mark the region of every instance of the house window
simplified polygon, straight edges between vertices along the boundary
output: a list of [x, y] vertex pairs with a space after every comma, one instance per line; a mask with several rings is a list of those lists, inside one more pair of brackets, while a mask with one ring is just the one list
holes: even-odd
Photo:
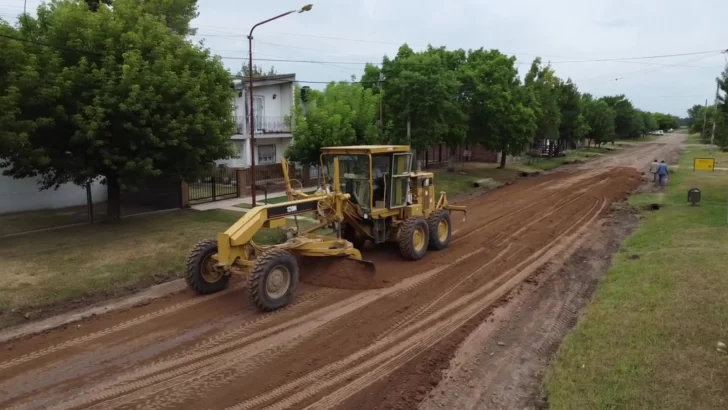
[[258, 164], [270, 164], [275, 162], [276, 158], [276, 145], [258, 145]]

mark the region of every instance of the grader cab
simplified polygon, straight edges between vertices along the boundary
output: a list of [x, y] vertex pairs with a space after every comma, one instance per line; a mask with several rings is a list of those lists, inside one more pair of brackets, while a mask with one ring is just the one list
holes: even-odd
[[[390, 242], [396, 243], [405, 260], [420, 260], [428, 250], [440, 250], [449, 246], [452, 232], [451, 211], [466, 211], [464, 206], [449, 205], [445, 191], [436, 196], [433, 173], [427, 172], [412, 172], [412, 157], [409, 146], [374, 146], [327, 147], [322, 149], [320, 186], [314, 194], [308, 194], [292, 188], [286, 161], [282, 163], [289, 202], [254, 207], [215, 240], [203, 240], [194, 247], [188, 257], [186, 281], [199, 294], [208, 294], [225, 289], [232, 274], [246, 275], [249, 294], [256, 306], [263, 311], [275, 310], [292, 302], [298, 282], [299, 270], [296, 256], [347, 258], [363, 266], [368, 274], [375, 274], [374, 264], [362, 259], [361, 251], [367, 240], [375, 245]], [[258, 245], [252, 239], [261, 228], [282, 228], [286, 226], [286, 218], [297, 217], [305, 214], [314, 214], [317, 222], [303, 231], [290, 230], [287, 242], [274, 245]], [[321, 234], [322, 229], [333, 233]]]

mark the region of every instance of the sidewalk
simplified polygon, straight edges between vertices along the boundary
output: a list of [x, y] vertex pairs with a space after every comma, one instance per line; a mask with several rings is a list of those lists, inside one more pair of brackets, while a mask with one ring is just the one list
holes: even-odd
[[[246, 197], [242, 197], [208, 202], [192, 205], [191, 209], [200, 211], [204, 211], [218, 209], [242, 213], [248, 212], [251, 208], [244, 208], [238, 207], [235, 205], [244, 204], [252, 204], [252, 196], [248, 196]], [[285, 191], [269, 192], [267, 198], [268, 200], [285, 197], [288, 195]], [[256, 194], [256, 205], [264, 205], [266, 194]], [[306, 191], [315, 190], [317, 187], [306, 187], [301, 190]], [[293, 215], [288, 217], [288, 219], [294, 219]], [[311, 219], [304, 217], [298, 217], [302, 219]]]

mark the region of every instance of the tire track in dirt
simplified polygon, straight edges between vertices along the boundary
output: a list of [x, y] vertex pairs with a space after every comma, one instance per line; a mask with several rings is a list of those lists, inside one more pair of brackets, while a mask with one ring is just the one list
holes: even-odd
[[[128, 382], [144, 377], [178, 366], [182, 366], [187, 363], [196, 361], [202, 358], [224, 351], [225, 345], [221, 348], [214, 349], [226, 340], [242, 335], [258, 326], [263, 325], [286, 313], [290, 313], [293, 310], [300, 310], [316, 303], [319, 299], [329, 295], [347, 292], [333, 289], [321, 289], [302, 295], [292, 304], [282, 309], [259, 316], [249, 322], [244, 323], [236, 328], [223, 333], [196, 344], [186, 355], [175, 354], [164, 360], [156, 360], [146, 365], [137, 368], [130, 372], [126, 373], [110, 382], [103, 382], [86, 391], [78, 396], [70, 398], [71, 404], [79, 403], [79, 399], [90, 393], [105, 391], [115, 384], [121, 384], [128, 388]], [[255, 338], [259, 334], [254, 334], [235, 341], [230, 345], [244, 344]], [[180, 370], [173, 376], [189, 371], [194, 371], [198, 366], [194, 362], [191, 367]], [[79, 405], [87, 404], [93, 402], [83, 398]], [[159, 376], [155, 380], [163, 380], [165, 377]], [[16, 405], [13, 409], [22, 407]], [[31, 402], [23, 405], [35, 404]]]
[[[229, 366], [225, 366], [224, 371], [225, 369], [225, 378], [222, 379], [225, 379], [231, 376], [229, 372], [230, 367]], [[451, 267], [446, 265], [447, 266], [441, 267], [440, 272], [441, 272]], [[419, 283], [415, 283], [415, 286], [422, 284], [425, 281], [419, 281]], [[567, 204], [569, 204], [573, 202], [568, 199], [566, 200]], [[404, 290], [396, 293], [404, 293], [402, 292], [410, 289], [408, 289], [402, 289]], [[158, 394], [155, 399], [157, 400], [161, 399]], [[156, 393], [160, 390], [154, 389], [153, 393]], [[147, 402], [144, 403], [148, 406], [152, 404], [148, 402]], [[178, 394], [174, 394], [174, 396], [178, 396], [177, 399], [179, 399], [180, 398]], [[215, 386], [209, 385], [205, 385], [211, 387], [217, 387]], [[579, 195], [579, 197], [580, 197], [584, 195]], [[179, 400], [175, 400], [176, 403]], [[149, 392], [152, 393], [151, 389]], [[164, 404], [162, 403], [156, 403], [159, 404]], [[229, 363], [224, 363], [227, 365]], [[447, 264], [450, 265], [454, 265], [452, 264]], [[433, 277], [436, 275], [432, 275]], [[222, 380], [223, 382], [226, 380]], [[220, 369], [217, 370], [220, 371]], [[412, 287], [407, 287], [410, 288]]]
[[[193, 368], [185, 368], [179, 371], [175, 371], [172, 375], [160, 376], [156, 376], [151, 380], [134, 383], [123, 386], [126, 391], [135, 389], [145, 385], [163, 380], [169, 380], [169, 377], [175, 378], [188, 371], [192, 371], [197, 370], [208, 363], [206, 361], [205, 364], [199, 363]], [[406, 287], [400, 291], [395, 293], [395, 296], [408, 291], [424, 282], [424, 280], [413, 284], [413, 286]], [[230, 345], [226, 345], [219, 349], [215, 349], [211, 351], [205, 351], [206, 355], [209, 355], [217, 353], [221, 350], [234, 347]], [[214, 363], [224, 364], [228, 364], [232, 357], [225, 356], [223, 360], [215, 360]], [[247, 357], [249, 358], [252, 354], [261, 354], [261, 352], [257, 351], [246, 355], [238, 355], [235, 359], [243, 359]], [[144, 375], [153, 373], [162, 369], [148, 369], [139, 373]], [[186, 362], [200, 359], [199, 355], [193, 355], [191, 356], [187, 356]], [[237, 340], [234, 344], [242, 344], [252, 341], [246, 337], [241, 340]], [[107, 391], [105, 396], [108, 397], [115, 395], [112, 393], [118, 393], [120, 392], [111, 390], [114, 392]], [[174, 362], [165, 367], [172, 367], [182, 364], [178, 362]], [[301, 318], [297, 321], [302, 322], [310, 321], [310, 318]], [[445, 266], [438, 269], [440, 272], [450, 267], [451, 266]], [[522, 209], [529, 209], [534, 205], [530, 204]], [[279, 332], [281, 328], [273, 328], [273, 332]], [[250, 370], [251, 366], [245, 366], [245, 370]], [[87, 397], [85, 401], [88, 403], [92, 401]], [[261, 361], [259, 356], [256, 361]], [[138, 377], [130, 377], [130, 379], [134, 379]], [[251, 339], [255, 336], [251, 335]], [[300, 335], [297, 339], [304, 335]], [[276, 351], [280, 351], [280, 349], [276, 349]], [[514, 214], [514, 211], [509, 214]], [[256, 335], [262, 337], [263, 335]], [[289, 323], [291, 326], [293, 323]], [[295, 338], [293, 341], [296, 342]], [[456, 261], [457, 263], [461, 261]]]
[[[247, 345], [241, 350], [236, 350], [216, 357], [201, 361], [197, 361], [187, 366], [151, 376], [149, 378], [114, 387], [107, 384], [93, 389], [94, 394], [85, 393], [80, 397], [51, 408], [61, 410], [69, 409], [79, 406], [83, 406], [99, 401], [104, 400], [164, 381], [175, 380], [172, 385], [176, 384], [176, 378], [210, 365], [218, 365], [204, 374], [208, 374], [213, 371], [225, 369], [236, 364], [241, 360], [264, 352], [266, 346], [294, 341], [308, 335], [319, 328], [338, 318], [361, 308], [385, 296], [402, 294], [415, 288], [423, 283], [428, 279], [441, 273], [446, 270], [479, 254], [483, 249], [478, 249], [460, 257], [453, 262], [427, 272], [409, 281], [399, 283], [407, 286], [386, 288], [381, 290], [365, 292], [331, 306], [323, 308], [309, 314], [267, 329], [263, 331], [271, 338], [260, 339], [260, 334], [249, 335], [250, 339], [258, 339], [251, 345]], [[194, 361], [202, 356], [198, 354], [193, 356], [185, 355], [170, 367]], [[140, 369], [139, 373], [146, 375], [158, 372], [160, 368]], [[122, 376], [123, 379], [136, 377]], [[235, 341], [234, 344], [241, 344], [240, 341]], [[243, 340], [243, 344], [250, 340]]]
[[[156, 403], [152, 402], [145, 402], [145, 405], [154, 407], [166, 405], [171, 404], [166, 402], [162, 403]], [[475, 270], [472, 274], [475, 274], [483, 270], [489, 266], [487, 264]], [[339, 365], [344, 366], [351, 364], [351, 360], [344, 362]], [[371, 348], [366, 351], [361, 353], [362, 355], [371, 354]], [[390, 338], [386, 338], [385, 341], [380, 341], [380, 343], [384, 342], [392, 338], [396, 338], [399, 336], [393, 336]], [[481, 297], [480, 293], [470, 297], [470, 298], [477, 297]], [[576, 226], [583, 221], [583, 218], [576, 222]], [[178, 390], [177, 392], [171, 393], [179, 398]], [[226, 372], [225, 377], [229, 377], [232, 375]], [[594, 207], [591, 207], [588, 212], [592, 212], [594, 209]], [[426, 321], [423, 321], [422, 326], [424, 326], [427, 324]], [[315, 374], [316, 379], [320, 377], [319, 374]], [[260, 401], [257, 401], [255, 405], [260, 404]], [[211, 387], [209, 385], [205, 385], [205, 388]], [[224, 377], [219, 379], [224, 382]], [[358, 355], [354, 355], [354, 359], [358, 357]], [[203, 377], [207, 377], [209, 375], [203, 375]], [[489, 282], [487, 283], [491, 284], [494, 282]], [[179, 403], [179, 401], [175, 401], [175, 403]], [[564, 234], [558, 237], [561, 238]], [[585, 217], [589, 215], [587, 214]], [[417, 329], [413, 330], [416, 331]]]
[[[316, 372], [288, 386], [287, 391], [276, 391], [276, 396], [270, 395], [252, 399], [248, 402], [227, 409], [233, 410], [255, 408], [272, 399], [304, 385], [309, 386], [267, 408], [273, 410], [289, 408], [317, 394], [324, 389], [331, 387], [358, 374], [367, 373], [358, 379], [308, 407], [309, 408], [330, 408], [342, 403], [345, 399], [388, 373], [402, 362], [410, 359], [448, 335], [481, 311], [497, 300], [514, 286], [518, 284], [522, 276], [530, 274], [551, 256], [548, 255], [562, 249], [570, 243], [567, 239], [560, 247], [553, 244], [560, 241], [567, 235], [563, 234], [542, 248], [539, 253], [500, 275], [498, 279], [487, 283], [493, 285], [501, 279], [511, 276], [505, 283], [492, 292], [492, 286], [486, 286], [472, 293], [466, 298], [458, 299], [422, 320], [410, 325], [399, 335], [391, 335], [367, 350], [374, 350], [388, 344], [393, 340], [403, 338], [403, 342], [393, 348], [385, 349], [384, 352], [365, 362], [327, 379], [321, 380], [324, 375]], [[338, 363], [331, 368], [344, 369], [357, 359], [356, 355]], [[434, 324], [438, 319], [453, 311], [458, 312]], [[593, 214], [592, 221], [599, 213], [604, 205]], [[527, 263], [525, 268], [518, 272], [518, 267]], [[575, 225], [584, 221], [582, 217]], [[590, 213], [595, 210], [592, 206]]]
[[[475, 270], [464, 276], [450, 287], [440, 296], [426, 304], [418, 308], [411, 314], [401, 320], [390, 329], [386, 330], [381, 337], [385, 336], [407, 323], [415, 319], [428, 311], [457, 288], [472, 278], [477, 273], [494, 262], [508, 252], [513, 244], [509, 243], [506, 248], [480, 268]], [[538, 218], [530, 222], [520, 229], [508, 236], [506, 240], [512, 240], [524, 231], [537, 223], [542, 221], [571, 204], [582, 198], [585, 194], [563, 201], [565, 203], [558, 203], [549, 209]]]
[[[41, 400], [51, 404], [48, 408], [70, 409], [78, 407], [151, 409], [161, 407], [192, 408], [245, 404], [250, 408], [287, 403], [275, 386], [298, 386], [308, 393], [292, 407], [310, 405], [312, 400], [323, 400], [316, 405], [341, 402], [381, 377], [370, 378], [361, 372], [370, 370], [386, 375], [462, 326], [473, 317], [461, 312], [472, 312], [468, 304], [481, 306], [473, 315], [478, 315], [491, 304], [482, 305], [504, 287], [518, 284], [531, 265], [562, 246], [562, 241], [588, 217], [601, 213], [596, 204], [604, 205], [601, 191], [616, 190], [622, 176], [597, 173], [586, 180], [567, 174], [544, 181], [560, 188], [553, 190], [532, 190], [543, 182], [533, 179], [518, 190], [517, 184], [504, 188], [497, 198], [517, 196], [512, 202], [479, 201], [468, 208], [470, 212], [484, 215], [471, 224], [459, 226], [453, 247], [412, 265], [409, 277], [388, 288], [354, 292], [328, 289], [320, 293], [301, 295], [296, 302], [302, 306], [298, 316], [284, 309], [268, 316], [257, 317], [234, 328], [225, 330], [131, 370], [114, 371], [90, 381], [90, 387], [74, 397], [53, 402], [49, 396], [39, 391], [41, 399], [19, 404], [15, 408], [41, 404]], [[346, 338], [337, 346], [335, 337], [351, 324], [358, 327], [376, 324], [370, 328]], [[310, 365], [305, 363], [305, 353], [313, 347], [321, 350]], [[317, 307], [333, 293], [344, 296], [328, 306]], [[287, 376], [285, 368], [268, 366], [279, 362], [294, 365]], [[114, 327], [49, 347], [54, 348], [87, 337], [115, 328]], [[390, 270], [397, 269], [396, 262], [385, 256], [385, 266]], [[217, 391], [214, 401], [200, 395]], [[339, 350], [327, 360], [320, 353]], [[248, 391], [250, 383], [259, 385]]]
[[244, 283], [238, 283], [222, 292], [188, 300], [138, 317], [124, 322], [103, 330], [80, 337], [30, 353], [8, 361], [0, 363], [0, 370], [5, 370], [14, 366], [72, 347], [78, 346], [94, 340], [129, 328], [193, 306], [213, 300], [244, 287]]

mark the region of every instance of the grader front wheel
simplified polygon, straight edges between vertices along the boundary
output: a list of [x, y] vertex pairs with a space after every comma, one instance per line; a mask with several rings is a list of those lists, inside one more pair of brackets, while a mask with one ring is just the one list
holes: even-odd
[[208, 294], [217, 292], [226, 288], [229, 282], [230, 276], [225, 274], [220, 270], [215, 270], [215, 260], [211, 257], [217, 253], [217, 240], [207, 239], [199, 242], [190, 252], [187, 259], [187, 266], [185, 278], [187, 285], [199, 294]]
[[248, 289], [252, 301], [260, 310], [271, 311], [286, 306], [292, 301], [294, 292], [298, 283], [299, 271], [295, 257], [289, 252], [282, 249], [273, 248], [262, 253], [257, 259], [251, 271], [248, 281]]
[[452, 231], [450, 213], [446, 210], [436, 210], [427, 219], [427, 223], [430, 231], [429, 248], [433, 250], [441, 250], [447, 248], [450, 244]]
[[424, 219], [420, 217], [410, 217], [403, 222], [400, 226], [397, 234], [398, 246], [403, 257], [408, 260], [415, 261], [423, 258], [427, 250], [430, 233], [428, 225]]

